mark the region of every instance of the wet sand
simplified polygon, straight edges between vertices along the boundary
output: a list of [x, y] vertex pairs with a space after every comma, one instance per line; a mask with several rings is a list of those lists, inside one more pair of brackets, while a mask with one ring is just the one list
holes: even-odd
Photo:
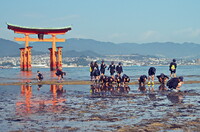
[[[38, 90], [39, 85], [24, 85], [0, 86], [0, 112], [4, 114], [0, 114], [0, 130], [5, 131], [63, 131], [80, 132], [84, 131], [107, 132], [113, 131], [124, 132], [130, 131], [137, 132], [145, 132], [168, 131], [176, 132], [179, 131], [199, 131], [200, 127], [200, 94], [198, 90], [189, 90], [183, 89], [183, 92], [175, 93], [170, 93], [165, 91], [159, 92], [158, 90], [158, 85], [155, 85], [155, 91], [141, 92], [137, 91], [137, 85], [130, 85], [130, 93], [124, 92], [117, 92], [112, 93], [108, 92], [91, 93], [90, 89], [90, 85], [62, 85], [42, 85], [40, 89]], [[193, 87], [193, 84], [187, 84], [187, 89], [189, 86]], [[59, 88], [63, 89], [58, 92]]]
[[[54, 84], [69, 85], [90, 85], [94, 83], [90, 81], [84, 81], [76, 80], [70, 81], [72, 80], [68, 81], [61, 81], [61, 82], [54, 80], [48, 80], [40, 82], [38, 82], [35, 80], [27, 80], [29, 81], [17, 82], [11, 82], [13, 81], [7, 82], [0, 82], [0, 85], [23, 85], [27, 83], [30, 83], [31, 81], [31, 85], [39, 85], [37, 84], [46, 85], [44, 84], [49, 85]], [[200, 82], [200, 81], [184, 81], [184, 84], [195, 84], [195, 83], [199, 84]], [[133, 81], [129, 83], [127, 84], [129, 85], [138, 85], [138, 81]], [[160, 84], [159, 82], [155, 82], [155, 84]]]

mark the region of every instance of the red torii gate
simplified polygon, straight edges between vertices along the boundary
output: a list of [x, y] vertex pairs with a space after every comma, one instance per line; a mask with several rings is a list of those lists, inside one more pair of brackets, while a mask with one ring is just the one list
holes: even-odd
[[[20, 48], [20, 65], [21, 71], [31, 71], [31, 51], [32, 47], [30, 45], [29, 47], [29, 42], [35, 41], [40, 42], [52, 42], [52, 48], [49, 48], [50, 52], [50, 70], [53, 71], [57, 69], [58, 67], [62, 67], [62, 47], [57, 47], [57, 51], [56, 48], [56, 42], [65, 42], [65, 39], [62, 39], [56, 38], [56, 35], [62, 35], [71, 30], [71, 26], [60, 28], [37, 28], [20, 26], [9, 24], [7, 22], [7, 28], [14, 31], [14, 33], [23, 34], [26, 36], [23, 38], [15, 38], [16, 41], [24, 41], [25, 43], [25, 48]], [[28, 36], [32, 34], [37, 34], [38, 36], [38, 38], [31, 38]], [[44, 35], [52, 35], [52, 37], [50, 38], [44, 38]]]

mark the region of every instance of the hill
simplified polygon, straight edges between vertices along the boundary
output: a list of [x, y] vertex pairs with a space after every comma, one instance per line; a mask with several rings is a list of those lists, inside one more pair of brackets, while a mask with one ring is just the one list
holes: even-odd
[[[181, 43], [165, 42], [157, 42], [140, 44], [132, 43], [121, 43], [117, 44], [110, 42], [103, 42], [90, 39], [78, 39], [72, 38], [65, 41], [67, 42], [61, 43], [57, 43], [57, 46], [62, 46], [63, 48], [63, 56], [72, 56], [78, 57], [81, 56], [91, 56], [112, 55], [128, 55], [132, 54], [149, 55], [165, 57], [172, 58], [177, 57], [175, 58], [186, 57], [195, 57], [200, 56], [200, 46], [199, 44], [191, 43], [185, 43], [179, 44]], [[18, 49], [24, 46], [22, 46], [15, 42], [7, 40], [1, 39], [0, 40], [0, 56], [4, 56], [8, 55], [11, 56], [15, 55], [19, 55], [19, 51]], [[33, 53], [39, 54], [36, 52], [43, 53], [49, 53], [48, 48], [50, 48], [52, 44], [49, 42], [35, 42], [30, 44], [30, 46], [33, 46]]]
[[89, 56], [90, 57], [102, 57], [102, 55], [96, 53], [89, 50], [85, 51], [80, 51], [70, 50], [66, 50], [64, 51], [63, 52], [63, 57], [85, 57]]
[[[191, 43], [182, 43], [182, 44], [170, 42], [162, 42], [146, 43], [142, 44], [130, 43], [121, 43], [117, 44], [110, 42], [103, 42], [90, 39], [79, 39], [71, 38], [66, 41], [66, 42], [57, 44], [58, 46], [62, 46], [64, 51], [69, 50], [73, 50], [81, 52], [86, 51], [90, 51], [103, 55], [117, 55], [115, 54], [124, 55], [136, 54], [145, 55], [150, 55], [166, 57], [172, 58], [175, 57], [193, 57], [200, 56], [200, 46], [199, 44]], [[47, 50], [51, 45], [51, 43], [42, 43], [36, 42], [31, 45], [36, 47], [34, 49], [41, 51]], [[35, 46], [37, 45], [42, 45], [40, 46]]]
[[9, 40], [1, 39], [0, 37], [0, 57], [9, 56], [19, 56], [20, 55], [19, 48], [23, 47], [22, 46], [15, 42]]

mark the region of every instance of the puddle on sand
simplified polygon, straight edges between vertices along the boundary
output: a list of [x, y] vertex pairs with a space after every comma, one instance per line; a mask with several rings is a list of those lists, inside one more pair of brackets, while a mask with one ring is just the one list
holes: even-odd
[[[155, 86], [155, 92], [149, 92], [149, 91], [142, 93], [138, 91], [137, 85], [130, 86], [130, 91], [122, 90], [113, 91], [93, 92], [91, 91], [90, 86], [86, 85], [42, 85], [44, 86], [36, 85], [23, 85], [21, 86], [0, 86], [0, 127], [1, 131], [16, 131], [23, 130], [40, 131], [44, 130], [49, 131], [112, 131], [120, 130], [118, 131], [138, 130], [159, 131], [164, 130], [171, 131], [198, 130], [200, 127], [200, 103], [199, 96], [200, 98], [199, 90], [192, 89], [190, 91], [185, 88], [182, 94], [169, 95], [166, 91], [161, 93], [157, 91], [158, 86]], [[192, 84], [184, 86], [188, 88], [193, 86]], [[194, 87], [199, 88], [195, 84]]]

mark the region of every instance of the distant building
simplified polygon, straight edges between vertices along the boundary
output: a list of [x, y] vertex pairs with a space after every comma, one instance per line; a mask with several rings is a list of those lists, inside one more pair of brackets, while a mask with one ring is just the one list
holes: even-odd
[[200, 65], [200, 58], [196, 60], [196, 64], [199, 65]]

